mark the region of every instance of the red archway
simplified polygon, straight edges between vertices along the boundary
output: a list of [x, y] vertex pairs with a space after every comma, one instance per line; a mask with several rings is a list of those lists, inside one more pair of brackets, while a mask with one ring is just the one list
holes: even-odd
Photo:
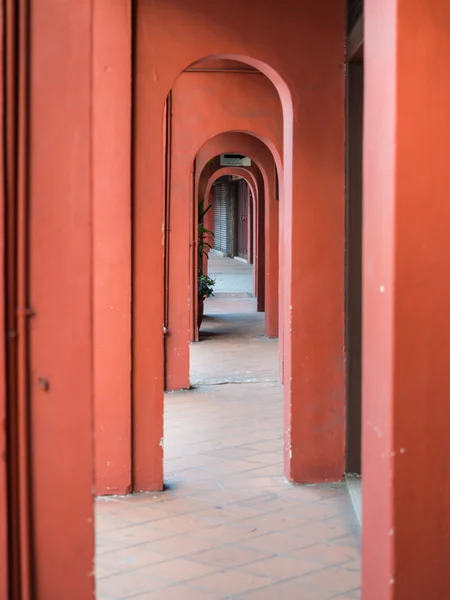
[[[281, 181], [283, 247], [286, 250], [280, 258], [284, 265], [283, 330], [287, 333], [283, 340], [286, 419], [285, 474], [295, 482], [339, 479], [344, 471], [345, 381], [344, 381], [344, 114], [333, 109], [339, 95], [343, 96], [342, 73], [334, 73], [325, 57], [337, 52], [344, 18], [341, 5], [334, 7], [334, 25], [328, 29], [327, 49], [308, 67], [306, 62], [286, 61], [286, 52], [266, 52], [266, 46], [254, 45], [255, 40], [247, 34], [228, 39], [225, 54], [214, 22], [205, 32], [203, 20], [196, 21], [195, 15], [207, 8], [204, 0], [200, 0], [189, 23], [194, 32], [203, 23], [193, 44], [185, 39], [186, 11], [179, 12], [174, 4], [151, 1], [137, 5], [137, 71], [136, 100], [140, 108], [136, 114], [135, 140], [135, 219], [137, 227], [134, 234], [134, 479], [137, 489], [153, 489], [162, 486], [162, 450], [159, 448], [162, 432], [163, 357], [160, 325], [163, 313], [163, 289], [158, 300], [154, 282], [163, 277], [162, 249], [156, 242], [161, 223], [160, 203], [149, 206], [149, 196], [164, 199], [163, 180], [148, 177], [146, 157], [153, 156], [156, 172], [164, 173], [162, 158], [158, 153], [163, 141], [163, 129], [160, 134], [150, 136], [145, 133], [158, 131], [161, 122], [162, 108], [173, 83], [186, 66], [195, 63], [199, 58], [216, 56], [221, 58], [240, 60], [263, 71], [279, 89], [278, 102], [283, 105], [283, 177]], [[290, 89], [304, 89], [304, 78], [327, 80], [327, 93], [296, 94], [290, 103]], [[170, 35], [153, 23], [163, 20], [171, 23]], [[343, 144], [325, 144], [324, 129]], [[202, 112], [202, 128], [208, 133], [205, 120], [213, 117], [209, 109]], [[149, 270], [154, 274], [151, 291], [144, 279]], [[151, 77], [152, 70], [165, 63], [157, 78]], [[308, 44], [303, 49], [310, 56], [311, 37], [305, 33]], [[248, 131], [251, 128], [233, 125], [225, 129]], [[205, 105], [206, 99], [196, 97], [196, 106]], [[296, 54], [298, 56], [299, 31], [296, 32]], [[319, 174], [327, 166], [327, 178]], [[267, 33], [273, 44], [273, 32]], [[292, 120], [293, 105], [297, 116]], [[265, 140], [271, 149], [273, 141]], [[284, 15], [289, 20], [289, 10]]]
[[[270, 43], [260, 46], [261, 30], [227, 39], [225, 48], [217, 24], [211, 19], [207, 32], [196, 15], [211, 14], [211, 5], [204, 0], [197, 1], [191, 15], [177, 4], [151, 1], [137, 3], [136, 60], [134, 164], [133, 301], [133, 480], [136, 491], [162, 488], [163, 381], [164, 377], [163, 329], [164, 314], [163, 249], [160, 240], [164, 207], [164, 156], [164, 129], [161, 125], [164, 103], [171, 88], [184, 68], [202, 58], [215, 56], [247, 62], [265, 73], [279, 89], [277, 93], [278, 109], [272, 104], [265, 114], [283, 108], [284, 116], [281, 127], [284, 167], [280, 183], [282, 206], [280, 225], [282, 235], [280, 263], [284, 265], [282, 324], [280, 336], [285, 332], [284, 353], [286, 424], [286, 473], [289, 479], [300, 482], [339, 478], [343, 470], [344, 437], [343, 284], [344, 211], [343, 192], [343, 144], [324, 142], [323, 129], [339, 140], [344, 136], [342, 113], [333, 108], [342, 90], [342, 74], [331, 69], [329, 57], [339, 55], [343, 17], [340, 6], [333, 6], [333, 27], [329, 27], [326, 46], [313, 62], [288, 60], [278, 49], [294, 42], [298, 57], [299, 32], [275, 41], [271, 27], [271, 9], [267, 6], [260, 15]], [[198, 97], [196, 107], [208, 106], [201, 114], [202, 126], [208, 139], [224, 128], [214, 130], [202, 120], [215, 117], [209, 109], [215, 104]], [[319, 75], [322, 84], [292, 98], [289, 90], [304, 90], [304, 79], [314, 81]], [[286, 5], [282, 19], [288, 29], [299, 7]], [[279, 132], [277, 124], [263, 139], [271, 149], [275, 146], [273, 136]], [[226, 128], [245, 132], [259, 129], [230, 122]], [[302, 51], [310, 55], [311, 43], [307, 28]], [[170, 32], [155, 26], [160, 21], [171, 23]], [[187, 23], [195, 36], [187, 41], [184, 33]], [[148, 177], [148, 156], [155, 176]], [[250, 112], [259, 123], [263, 113]], [[321, 19], [311, 7], [310, 19]], [[319, 177], [325, 164], [327, 168], [327, 178]], [[190, 166], [187, 178], [173, 177], [177, 182], [189, 180]], [[328, 85], [326, 94], [321, 93], [325, 79]], [[323, 336], [317, 334], [317, 327], [327, 333]], [[299, 365], [291, 376], [291, 364]], [[310, 402], [315, 406], [314, 412], [309, 411]], [[295, 108], [296, 120], [291, 119]]]
[[[189, 387], [189, 341], [198, 340], [198, 333], [197, 314], [198, 310], [197, 283], [197, 239], [191, 246], [191, 269], [190, 273], [191, 283], [189, 287], [189, 303], [185, 305], [190, 307], [190, 328], [184, 328], [178, 325], [180, 319], [184, 319], [187, 313], [180, 314], [180, 302], [176, 294], [179, 289], [179, 277], [168, 277], [168, 284], [169, 303], [168, 310], [168, 331], [166, 336], [165, 355], [165, 386], [167, 390], [172, 391]], [[203, 197], [207, 198], [213, 183], [220, 175], [235, 174], [244, 177], [252, 190], [254, 205], [257, 214], [259, 197], [264, 194], [264, 190], [259, 188], [257, 180], [254, 174], [248, 170], [230, 167], [217, 170], [212, 174], [207, 182]], [[197, 209], [200, 196], [199, 194], [196, 201], [192, 205], [192, 213], [191, 218], [193, 223], [197, 223]], [[180, 260], [174, 257], [174, 262]]]
[[[219, 167], [209, 176], [203, 193], [199, 191], [199, 201], [204, 197], [205, 205], [213, 200], [210, 196], [214, 182], [221, 177], [227, 175], [233, 175], [241, 177], [246, 181], [251, 193], [252, 199], [252, 208], [254, 217], [253, 221], [253, 231], [249, 232], [253, 240], [257, 241], [258, 220], [258, 216], [260, 209], [260, 203], [264, 201], [264, 191], [261, 187], [261, 182], [258, 183], [256, 176], [250, 169], [242, 167]], [[258, 265], [258, 257], [256, 252], [254, 259], [254, 293], [258, 299], [258, 287], [257, 283]], [[207, 221], [206, 227], [213, 230], [213, 212], [211, 211], [206, 215]], [[196, 305], [194, 302], [195, 323], [197, 323], [196, 314]], [[195, 340], [198, 340], [198, 329], [197, 327]], [[207, 261], [205, 261], [205, 266], [207, 269]], [[196, 276], [196, 270], [192, 275]], [[200, 180], [203, 178], [201, 174]]]
[[282, 367], [283, 343], [282, 339], [283, 329], [277, 326], [282, 320], [283, 290], [282, 279], [279, 274], [283, 267], [282, 262], [279, 258], [279, 245], [281, 255], [283, 243], [279, 236], [279, 230], [281, 223], [279, 219], [279, 204], [276, 187], [277, 173], [279, 181], [283, 176], [277, 165], [281, 163], [281, 158], [276, 151], [272, 152], [260, 139], [247, 132], [227, 131], [216, 136], [207, 141], [198, 153], [196, 160], [196, 185], [201, 196], [205, 183], [202, 179], [214, 171], [215, 167], [209, 161], [210, 157], [226, 153], [241, 153], [250, 157], [256, 166], [255, 173], [259, 179], [258, 170], [261, 175], [260, 184], [264, 191], [265, 200], [263, 217], [264, 225], [260, 239], [259, 255], [264, 257], [264, 263], [259, 263], [259, 289], [264, 288], [264, 294], [259, 295], [260, 304], [258, 308], [265, 311], [265, 333], [267, 337], [279, 337], [280, 374], [282, 378]]
[[[228, 76], [208, 79], [208, 85], [203, 85], [202, 74], [183, 73], [178, 77], [167, 100], [166, 115], [173, 115], [170, 124], [170, 137], [167, 141], [167, 181], [170, 186], [166, 188], [165, 257], [166, 288], [169, 300], [165, 302], [165, 315], [164, 382], [168, 390], [184, 389], [189, 387], [189, 365], [190, 361], [189, 340], [194, 339], [197, 327], [193, 311], [188, 307], [197, 305], [197, 295], [190, 274], [196, 273], [197, 253], [197, 199], [202, 168], [197, 159], [199, 152], [213, 139], [217, 139], [225, 132], [246, 132], [250, 139], [263, 140], [266, 146], [272, 148], [277, 160], [281, 163], [282, 133], [282, 118], [280, 100], [274, 87], [264, 76], [252, 77], [247, 80], [230, 80]], [[203, 103], [208, 104], [208, 111], [201, 113], [201, 125], [189, 116]], [[255, 102], [262, 102], [266, 109], [263, 113], [251, 110]], [[230, 89], [234, 89], [227, 103], [218, 102], [225, 92], [229, 93]], [[264, 293], [259, 293], [258, 297], [264, 300]], [[209, 155], [206, 160], [210, 159], [215, 153]]]

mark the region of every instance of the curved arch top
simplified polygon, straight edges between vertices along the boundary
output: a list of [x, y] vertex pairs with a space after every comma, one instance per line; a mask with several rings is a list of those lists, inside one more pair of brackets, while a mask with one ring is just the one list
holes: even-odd
[[208, 198], [209, 193], [215, 181], [225, 175], [237, 175], [243, 178], [247, 183], [253, 196], [254, 207], [258, 201], [259, 195], [258, 184], [255, 175], [247, 169], [243, 167], [238, 167], [228, 166], [226, 167], [222, 167], [213, 172], [209, 177], [205, 187], [204, 198]]
[[199, 149], [197, 153], [197, 172], [200, 174], [209, 160], [215, 156], [224, 153], [237, 153], [244, 154], [252, 158], [262, 173], [262, 158], [269, 160], [273, 160], [280, 177], [283, 170], [283, 163], [282, 158], [276, 147], [268, 140], [253, 132], [247, 131], [227, 130], [207, 140]]
[[268, 78], [277, 90], [283, 110], [283, 115], [285, 119], [292, 119], [293, 111], [291, 93], [287, 84], [281, 75], [277, 71], [264, 61], [245, 55], [222, 53], [218, 53], [205, 56], [199, 58], [189, 65], [180, 73], [201, 61], [217, 59], [237, 61], [255, 68]]

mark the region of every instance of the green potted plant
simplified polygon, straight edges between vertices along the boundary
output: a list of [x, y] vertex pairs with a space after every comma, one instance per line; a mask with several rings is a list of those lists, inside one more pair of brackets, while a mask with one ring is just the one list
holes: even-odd
[[204, 217], [213, 205], [211, 203], [205, 210], [201, 200], [198, 207], [198, 269], [197, 273], [198, 279], [198, 327], [200, 328], [203, 319], [204, 309], [204, 300], [214, 295], [214, 290], [215, 280], [207, 276], [203, 271], [204, 257], [209, 258], [208, 251], [213, 247], [211, 243], [214, 237], [214, 233], [210, 230], [204, 227], [203, 223]]

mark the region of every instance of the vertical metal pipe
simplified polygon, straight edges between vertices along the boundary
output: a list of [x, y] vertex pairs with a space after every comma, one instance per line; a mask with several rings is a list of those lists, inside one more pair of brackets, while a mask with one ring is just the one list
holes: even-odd
[[30, 313], [27, 300], [27, 193], [28, 167], [27, 163], [28, 105], [28, 30], [29, 6], [27, 0], [18, 3], [14, 0], [5, 0], [5, 105], [4, 109], [5, 129], [5, 175], [6, 217], [6, 262], [5, 266], [6, 284], [7, 421], [8, 469], [9, 555], [9, 594], [12, 599], [31, 600], [31, 556], [29, 454], [29, 413], [27, 337], [27, 321]]

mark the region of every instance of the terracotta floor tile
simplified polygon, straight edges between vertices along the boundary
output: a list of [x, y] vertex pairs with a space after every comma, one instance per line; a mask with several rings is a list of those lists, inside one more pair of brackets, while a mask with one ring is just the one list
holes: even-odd
[[[98, 557], [103, 555], [103, 554], [117, 550], [121, 550], [123, 547], [122, 543], [103, 539], [97, 532], [96, 541], [96, 556]], [[97, 531], [98, 533], [98, 526]]]
[[264, 492], [262, 493], [256, 493], [251, 497], [240, 502], [240, 505], [252, 507], [258, 510], [262, 513], [266, 513], [281, 510], [288, 510], [292, 508], [294, 510], [302, 517], [302, 510], [303, 504], [296, 499], [294, 500], [282, 497], [279, 493], [276, 494]]
[[191, 588], [186, 585], [176, 585], [162, 590], [158, 590], [144, 595], [133, 596], [131, 600], [221, 600], [221, 596], [198, 589]]
[[214, 505], [206, 510], [198, 511], [197, 514], [208, 520], [231, 523], [236, 522], [238, 523], [243, 522], [248, 518], [255, 517], [259, 512], [253, 508], [244, 507], [236, 505]]
[[243, 547], [251, 548], [275, 554], [286, 554], [303, 547], [305, 545], [310, 545], [310, 541], [281, 533], [269, 533], [258, 537], [248, 538], [239, 542], [239, 545]]
[[258, 515], [241, 521], [245, 525], [254, 527], [261, 531], [272, 532], [281, 532], [287, 530], [291, 531], [294, 527], [298, 531], [298, 526], [308, 524], [308, 521], [301, 516], [300, 512], [296, 515], [291, 511], [278, 510], [270, 513]]
[[224, 488], [237, 488], [242, 489], [243, 486], [247, 489], [257, 489], [259, 490], [264, 489], [267, 491], [276, 491], [285, 485], [285, 480], [281, 477], [254, 477], [254, 478], [234, 476], [228, 476], [220, 478]]
[[[218, 298], [206, 303], [207, 314], [202, 329], [203, 343], [191, 345], [193, 376], [205, 383], [192, 390], [166, 394], [165, 406], [165, 475], [166, 491], [97, 500], [97, 600], [330, 600], [353, 600], [359, 597], [360, 557], [360, 538], [344, 484], [291, 486], [283, 477], [282, 437], [283, 425], [282, 387], [277, 383], [278, 372], [277, 341], [263, 338], [264, 315], [255, 312], [254, 298]], [[242, 314], [230, 317], [227, 311], [234, 310], [239, 305]]]
[[301, 538], [307, 538], [313, 541], [322, 541], [333, 540], [347, 535], [352, 531], [352, 527], [344, 522], [330, 521], [325, 521], [321, 520], [321, 521], [308, 522], [297, 527], [291, 529], [290, 533]]
[[261, 495], [260, 490], [252, 490], [242, 489], [228, 490], [216, 484], [215, 490], [205, 491], [202, 494], [202, 498], [215, 504], [233, 504], [245, 506], [253, 500]]
[[193, 560], [208, 564], [216, 565], [222, 568], [229, 568], [236, 567], [260, 560], [269, 556], [269, 554], [256, 550], [252, 550], [244, 548], [240, 548], [234, 545], [228, 545], [191, 555], [190, 558]]
[[[98, 523], [105, 532], [109, 530], [130, 526], [137, 522], [149, 521], [163, 518], [169, 514], [163, 508], [165, 503], [153, 500], [146, 503], [143, 501], [128, 504], [124, 501], [119, 504], [111, 506], [101, 506], [101, 518]], [[105, 521], [106, 527], [103, 526]]]
[[353, 570], [360, 572], [361, 568], [361, 560], [358, 556], [358, 558], [343, 565], [346, 569]]
[[[167, 532], [178, 533], [182, 533], [189, 532], [211, 527], [218, 525], [220, 521], [218, 519], [214, 519], [207, 516], [199, 515], [200, 514], [191, 512], [183, 515], [178, 515], [158, 520], [152, 524], [155, 529], [160, 529]], [[214, 511], [209, 514], [215, 515]]]
[[338, 545], [347, 546], [351, 546], [355, 548], [356, 549], [360, 550], [360, 540], [359, 536], [356, 536], [352, 534], [348, 535], [344, 535], [344, 536], [333, 539], [333, 544]]
[[332, 598], [332, 600], [360, 600], [361, 596], [361, 589], [359, 585], [358, 588], [356, 588], [344, 594], [339, 594]]
[[214, 563], [208, 565], [188, 559], [183, 558], [179, 558], [166, 561], [162, 563], [147, 566], [136, 571], [137, 574], [150, 579], [161, 579], [175, 583], [180, 583], [219, 571], [220, 567]]
[[110, 531], [102, 535], [102, 540], [109, 540], [115, 544], [116, 546], [127, 547], [152, 541], [160, 540], [168, 537], [172, 535], [172, 531], [165, 531], [161, 529], [157, 529], [150, 525], [146, 524], [137, 524], [114, 531]]
[[205, 540], [186, 535], [175, 535], [168, 538], [166, 538], [146, 545], [145, 547], [152, 552], [172, 558], [176, 558], [189, 555], [216, 547], [218, 545], [213, 541]]
[[210, 451], [210, 455], [228, 459], [243, 458], [253, 457], [258, 455], [258, 452], [256, 450], [252, 450], [248, 448], [242, 447], [229, 447], [218, 450], [214, 450]]
[[[274, 477], [282, 475], [282, 469], [278, 463], [273, 465], [263, 466], [263, 465], [252, 469], [246, 472], [248, 477]], [[253, 464], [257, 467], [256, 463]]]
[[326, 592], [309, 588], [303, 589], [291, 582], [279, 582], [255, 591], [252, 591], [239, 595], [239, 600], [331, 600], [330, 595]]
[[99, 567], [105, 571], [105, 576], [109, 576], [118, 570], [123, 572], [133, 570], [167, 560], [162, 554], [149, 551], [147, 545], [144, 546], [139, 545], [111, 552], [97, 558], [96, 574]]
[[97, 595], [100, 596], [104, 595], [113, 597], [121, 600], [135, 595], [153, 591], [158, 588], [162, 589], [170, 583], [159, 579], [152, 579], [141, 574], [136, 574], [135, 570], [130, 572], [120, 573], [108, 578], [99, 579], [97, 582]]
[[265, 586], [271, 583], [271, 579], [267, 577], [245, 573], [237, 571], [230, 572], [223, 571], [218, 573], [204, 577], [195, 581], [195, 585], [205, 590], [224, 596], [239, 596], [243, 593], [250, 590]]
[[99, 529], [104, 533], [111, 531], [116, 531], [120, 528], [129, 526], [130, 524], [127, 520], [120, 519], [113, 515], [102, 515], [97, 517], [96, 524]]
[[282, 580], [294, 578], [298, 577], [299, 575], [321, 569], [323, 567], [317, 563], [304, 561], [286, 556], [274, 556], [251, 564], [241, 568], [241, 570], [261, 575], [265, 575], [272, 578]]
[[319, 501], [314, 501], [300, 504], [291, 510], [298, 513], [301, 517], [315, 521], [318, 520], [331, 518], [342, 515], [343, 512], [341, 507], [334, 504], [330, 504]]
[[192, 512], [207, 510], [211, 507], [211, 502], [207, 500], [202, 499], [190, 498], [183, 498], [185, 497], [168, 500], [165, 504], [164, 507], [166, 513], [183, 514], [187, 513]]
[[117, 565], [117, 561], [114, 562], [113, 568], [112, 570], [101, 564], [99, 564], [98, 559], [94, 570], [96, 579], [98, 579], [114, 575], [116, 573], [115, 569]]
[[239, 523], [226, 523], [220, 526], [201, 530], [202, 531], [192, 533], [191, 535], [203, 539], [214, 541], [221, 544], [232, 544], [241, 541], [242, 545], [245, 545], [244, 541], [260, 535], [255, 528], [242, 525]]
[[352, 547], [344, 546], [339, 546], [331, 544], [322, 543], [296, 550], [290, 554], [297, 558], [317, 562], [325, 566], [332, 566], [338, 564], [344, 564], [346, 569], [349, 561], [359, 556], [359, 551]]
[[282, 449], [278, 452], [262, 453], [255, 453], [254, 455], [250, 455], [247, 459], [247, 461], [252, 462], [258, 463], [262, 465], [278, 465], [280, 469], [280, 462], [282, 459]]
[[270, 452], [276, 451], [281, 452], [283, 451], [283, 441], [281, 437], [279, 437], [273, 441], [267, 441], [254, 443], [246, 447], [261, 453]]
[[345, 568], [333, 567], [316, 572], [305, 574], [295, 581], [303, 586], [308, 586], [320, 589], [336, 594], [347, 592], [356, 588], [360, 585], [360, 574], [355, 571], [346, 570]]

